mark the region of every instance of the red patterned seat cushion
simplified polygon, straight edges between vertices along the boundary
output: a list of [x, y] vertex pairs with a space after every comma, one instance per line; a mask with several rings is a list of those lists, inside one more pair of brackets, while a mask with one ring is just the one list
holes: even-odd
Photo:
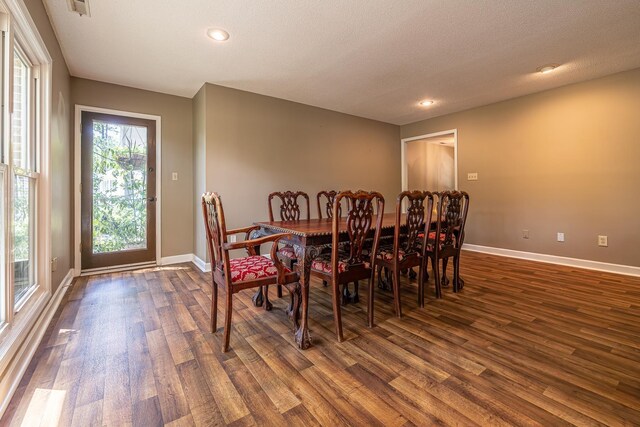
[[[389, 261], [394, 259], [392, 258], [394, 257], [393, 250], [393, 245], [384, 245], [379, 248], [377, 255], [377, 258]], [[400, 249], [399, 248], [398, 255], [399, 261], [403, 260], [405, 258], [405, 254], [404, 250]]]
[[[433, 251], [434, 249], [434, 242], [436, 237], [436, 233], [435, 231], [431, 231], [428, 236], [427, 245], [427, 251]], [[446, 237], [446, 233], [440, 233], [440, 242], [444, 241]]]
[[294, 246], [287, 245], [278, 249], [278, 254], [291, 259], [296, 259], [295, 251], [293, 247]]
[[[312, 261], [311, 267], [312, 269], [328, 273], [331, 273], [331, 253], [326, 253], [320, 255]], [[338, 273], [342, 273], [346, 271], [348, 267], [347, 260], [348, 262], [349, 256], [340, 252], [338, 262]], [[369, 268], [370, 264], [369, 262], [364, 262], [365, 268]]]
[[[429, 231], [428, 239], [431, 240], [435, 240], [436, 234], [436, 232], [435, 231], [431, 231], [430, 233]], [[446, 237], [445, 233], [440, 233], [440, 241], [444, 241]]]
[[[231, 279], [232, 283], [277, 276], [277, 270], [272, 260], [263, 256], [250, 256], [248, 257], [232, 259], [230, 261]], [[291, 271], [285, 267], [285, 272], [287, 273]]]

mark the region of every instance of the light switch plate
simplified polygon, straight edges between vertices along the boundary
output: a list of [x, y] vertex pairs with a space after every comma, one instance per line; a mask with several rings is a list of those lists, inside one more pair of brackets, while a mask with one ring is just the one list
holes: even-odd
[[598, 246], [603, 247], [608, 247], [608, 236], [604, 235], [598, 235]]
[[478, 173], [476, 172], [474, 173], [468, 173], [467, 178], [469, 181], [473, 181], [478, 180]]
[[557, 235], [557, 241], [559, 242], [563, 242], [565, 241], [565, 237], [564, 233], [560, 232], [558, 232]]
[[178, 174], [177, 172], [173, 172], [172, 175], [172, 179], [173, 181], [177, 181], [178, 179]]

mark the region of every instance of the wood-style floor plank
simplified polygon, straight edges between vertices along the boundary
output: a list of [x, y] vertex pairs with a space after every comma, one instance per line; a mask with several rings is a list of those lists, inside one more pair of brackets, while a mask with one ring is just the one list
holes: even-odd
[[[456, 295], [447, 287], [441, 300], [434, 299], [433, 282], [429, 282], [425, 309], [417, 308], [417, 283], [402, 276], [403, 319], [394, 317], [392, 294], [376, 289], [375, 329], [366, 328], [366, 283], [361, 282], [361, 303], [343, 307], [345, 342], [335, 341], [330, 289], [313, 280], [309, 312], [313, 347], [303, 352], [293, 343], [292, 326], [284, 313], [289, 297], [277, 299], [272, 287], [273, 312], [251, 306], [252, 290], [235, 295], [230, 352], [221, 354], [221, 328], [216, 335], [208, 332], [211, 291], [210, 277], [190, 264], [78, 278], [67, 293], [2, 419], [0, 425], [156, 426], [357, 425], [409, 426], [414, 425], [640, 425], [640, 279], [598, 272], [465, 252], [460, 265], [466, 288]], [[224, 307], [220, 302], [218, 324], [222, 326]]]

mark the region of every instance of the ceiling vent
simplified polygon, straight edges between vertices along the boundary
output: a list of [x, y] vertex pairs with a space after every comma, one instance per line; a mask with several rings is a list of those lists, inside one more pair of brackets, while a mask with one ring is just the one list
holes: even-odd
[[88, 0], [67, 0], [69, 11], [77, 13], [81, 16], [90, 16], [90, 10]]

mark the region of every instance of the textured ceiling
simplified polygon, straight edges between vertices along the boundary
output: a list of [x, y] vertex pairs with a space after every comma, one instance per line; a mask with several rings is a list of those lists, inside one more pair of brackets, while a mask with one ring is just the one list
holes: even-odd
[[[347, 0], [266, 0], [89, 0], [92, 17], [81, 17], [68, 11], [66, 0], [44, 0], [72, 75], [192, 98], [204, 81], [396, 124], [403, 124], [630, 69], [640, 67], [640, 0]], [[222, 27], [232, 35], [227, 43], [215, 43], [205, 35], [209, 27]], [[548, 63], [563, 64], [557, 71], [543, 75], [533, 71]], [[417, 107], [418, 100], [433, 99], [437, 102], [429, 108]]]

